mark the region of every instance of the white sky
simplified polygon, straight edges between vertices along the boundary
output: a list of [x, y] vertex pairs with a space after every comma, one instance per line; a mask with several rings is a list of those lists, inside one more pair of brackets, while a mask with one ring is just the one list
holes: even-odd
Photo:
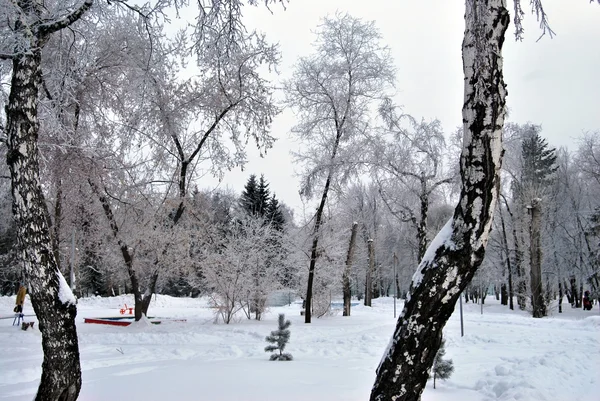
[[[464, 2], [457, 0], [291, 0], [285, 10], [277, 6], [272, 7], [273, 15], [263, 7], [246, 7], [246, 26], [265, 32], [269, 40], [280, 43], [282, 53], [281, 78], [288, 77], [298, 57], [310, 54], [315, 30], [321, 18], [338, 10], [366, 20], [374, 20], [383, 37], [381, 41], [391, 48], [397, 70], [397, 101], [409, 113], [418, 118], [439, 118], [448, 134], [461, 124], [463, 85], [461, 46], [464, 27]], [[543, 0], [551, 25], [557, 35], [552, 40], [547, 36], [536, 42], [540, 34], [534, 15], [526, 14], [524, 42], [514, 42], [514, 25], [509, 27], [504, 48], [504, 70], [508, 91], [509, 121], [521, 123], [530, 122], [543, 125], [542, 135], [555, 147], [566, 146], [574, 150], [583, 131], [600, 131], [600, 6], [586, 0]], [[295, 175], [288, 152], [294, 145], [288, 138], [289, 130], [295, 122], [293, 115], [287, 110], [273, 124], [273, 133], [279, 140], [263, 160], [250, 148], [249, 161], [244, 172], [237, 170], [226, 173], [223, 183], [240, 192], [249, 175], [263, 173], [280, 200], [298, 210], [302, 205], [298, 194], [299, 180]], [[317, 201], [310, 201], [307, 211], [313, 211]], [[210, 181], [205, 177], [199, 187], [208, 187]], [[528, 10], [530, 1], [522, 0], [524, 10]]]

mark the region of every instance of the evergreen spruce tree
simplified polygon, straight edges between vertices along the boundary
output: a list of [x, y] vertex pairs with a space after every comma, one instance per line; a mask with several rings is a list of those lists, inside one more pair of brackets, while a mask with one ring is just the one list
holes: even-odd
[[256, 205], [257, 193], [257, 184], [256, 175], [252, 174], [249, 178], [242, 192], [240, 200], [240, 204], [243, 209], [250, 215], [256, 215], [257, 211]]
[[274, 193], [269, 200], [266, 211], [266, 216], [273, 228], [278, 231], [283, 231], [285, 223], [285, 219], [281, 210], [279, 206], [279, 202]]
[[270, 196], [269, 185], [266, 181], [262, 173], [258, 183], [255, 202], [256, 215], [264, 218], [267, 211]]
[[528, 191], [533, 191], [538, 193], [550, 185], [558, 168], [556, 152], [555, 148], [550, 148], [547, 142], [540, 134], [541, 126], [528, 124], [524, 128], [523, 139], [521, 152], [523, 163], [520, 180], [514, 183], [516, 187], [517, 197], [526, 202], [530, 200], [522, 198], [526, 196]]
[[270, 360], [291, 361], [293, 358], [291, 354], [283, 352], [288, 341], [290, 337], [290, 332], [289, 328], [291, 324], [290, 320], [285, 320], [285, 314], [279, 314], [278, 323], [278, 330], [272, 331], [270, 335], [265, 338], [267, 342], [272, 343], [265, 348], [265, 352], [271, 352], [279, 350], [279, 354], [275, 353], [271, 354]]
[[[519, 180], [513, 182], [515, 192], [514, 197], [520, 204], [521, 211], [527, 209], [531, 217], [530, 222], [530, 283], [529, 282], [533, 317], [541, 317], [546, 316], [546, 307], [543, 290], [541, 268], [543, 255], [541, 251], [540, 240], [540, 227], [543, 217], [541, 213], [543, 201], [551, 194], [552, 184], [555, 179], [555, 173], [558, 168], [556, 150], [550, 147], [545, 139], [540, 136], [541, 126], [528, 124], [523, 126], [521, 155], [522, 161], [522, 168]], [[519, 271], [519, 280], [518, 289], [520, 296], [519, 304], [521, 309], [525, 309], [525, 300], [524, 296], [526, 285], [524, 278], [524, 271]]]
[[432, 369], [433, 383], [433, 389], [437, 388], [435, 384], [437, 379], [445, 380], [449, 378], [454, 371], [453, 361], [450, 359], [443, 359], [446, 352], [445, 347], [445, 339], [442, 340], [440, 347], [436, 354]]

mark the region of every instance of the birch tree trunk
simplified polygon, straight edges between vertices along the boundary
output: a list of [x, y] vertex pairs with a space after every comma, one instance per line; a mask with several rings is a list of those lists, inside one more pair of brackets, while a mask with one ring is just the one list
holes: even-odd
[[350, 241], [348, 251], [343, 278], [343, 316], [350, 316], [351, 308], [351, 293], [350, 276], [353, 262], [357, 231], [358, 227], [358, 223], [354, 222], [352, 226]]
[[421, 190], [419, 197], [420, 199], [420, 213], [418, 226], [417, 230], [418, 250], [418, 255], [419, 261], [422, 260], [427, 248], [427, 223], [428, 215], [429, 197], [429, 193], [427, 187], [427, 181], [424, 173], [423, 172], [420, 178]]
[[398, 320], [394, 335], [378, 368], [376, 380], [371, 393], [371, 401], [418, 401], [429, 377], [429, 373], [442, 340], [442, 330], [453, 311], [461, 292], [472, 279], [483, 259], [498, 195], [499, 173], [502, 157], [502, 130], [504, 122], [506, 89], [503, 79], [501, 51], [509, 21], [509, 16], [504, 0], [467, 0], [465, 16], [466, 25], [463, 43], [464, 95], [463, 115], [464, 133], [461, 167], [462, 186], [459, 201], [453, 216], [431, 243], [413, 278], [410, 295]]
[[76, 310], [75, 299], [59, 269], [53, 247], [49, 224], [50, 218], [39, 177], [39, 159], [38, 136], [39, 132], [38, 109], [38, 96], [42, 80], [41, 61], [43, 48], [51, 34], [68, 26], [81, 17], [91, 6], [92, 0], [87, 1], [67, 16], [54, 20], [42, 19], [43, 5], [40, 1], [20, 1], [15, 3], [21, 12], [12, 28], [28, 45], [27, 51], [20, 51], [6, 58], [12, 59], [12, 73], [10, 94], [6, 108], [7, 162], [11, 177], [13, 203], [12, 208], [17, 228], [17, 239], [29, 292], [42, 336], [42, 346], [44, 354], [41, 379], [35, 400], [76, 400], [82, 384], [77, 333], [75, 323]]

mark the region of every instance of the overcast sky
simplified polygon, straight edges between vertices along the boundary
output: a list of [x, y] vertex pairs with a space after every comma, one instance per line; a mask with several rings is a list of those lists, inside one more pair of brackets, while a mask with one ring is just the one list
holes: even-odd
[[[461, 124], [461, 112], [463, 97], [463, 82], [461, 46], [464, 29], [464, 0], [291, 0], [285, 10], [275, 5], [271, 13], [263, 7], [246, 7], [246, 25], [264, 32], [270, 40], [280, 44], [282, 53], [281, 78], [288, 78], [298, 57], [310, 54], [315, 30], [323, 16], [341, 11], [366, 20], [374, 20], [382, 35], [382, 42], [391, 48], [397, 70], [397, 102], [403, 105], [405, 111], [418, 118], [440, 119], [448, 135]], [[590, 4], [588, 0], [543, 0], [552, 28], [557, 35], [553, 38], [546, 36], [537, 41], [541, 33], [534, 15], [526, 14], [524, 42], [514, 42], [514, 27], [511, 22], [504, 47], [504, 70], [508, 91], [509, 121], [520, 123], [530, 122], [543, 125], [542, 135], [555, 147], [567, 146], [573, 151], [583, 131], [600, 131], [600, 4]], [[295, 119], [289, 111], [285, 111], [273, 124], [273, 133], [279, 140], [263, 160], [254, 151], [249, 152], [250, 161], [243, 172], [238, 170], [226, 173], [222, 186], [227, 185], [240, 193], [250, 173], [263, 174], [280, 200], [299, 210], [302, 204], [298, 195], [299, 182], [289, 157], [289, 150], [296, 147], [287, 137]], [[314, 200], [307, 204], [309, 214], [317, 206]], [[206, 187], [210, 184], [205, 176], [199, 186]], [[524, 10], [528, 10], [529, 1], [522, 0]], [[510, 10], [513, 1], [508, 0]]]

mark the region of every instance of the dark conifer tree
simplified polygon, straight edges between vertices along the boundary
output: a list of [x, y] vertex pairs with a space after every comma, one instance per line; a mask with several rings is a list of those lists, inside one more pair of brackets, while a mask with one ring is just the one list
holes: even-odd
[[434, 363], [432, 368], [433, 384], [433, 388], [436, 389], [436, 379], [445, 380], [449, 378], [454, 371], [453, 361], [450, 359], [443, 359], [446, 352], [445, 347], [445, 339], [442, 340], [440, 347], [435, 357]]
[[270, 198], [269, 184], [268, 184], [265, 179], [262, 173], [258, 183], [256, 194], [255, 204], [256, 214], [261, 217], [265, 217], [267, 211]]
[[250, 215], [256, 215], [257, 211], [257, 200], [258, 186], [255, 174], [251, 174], [242, 192], [240, 200], [240, 204], [245, 211]]
[[285, 223], [285, 219], [280, 207], [279, 202], [274, 193], [269, 200], [266, 212], [266, 216], [273, 228], [279, 231], [283, 231]]
[[291, 361], [293, 358], [291, 354], [283, 352], [287, 343], [288, 343], [290, 336], [290, 332], [289, 328], [291, 323], [288, 319], [286, 322], [284, 314], [279, 314], [278, 323], [278, 330], [272, 331], [270, 335], [265, 338], [267, 342], [272, 343], [265, 348], [265, 352], [279, 351], [279, 354], [275, 353], [271, 354], [270, 360]]
[[521, 174], [521, 179], [515, 183], [516, 194], [519, 198], [523, 197], [528, 189], [540, 190], [550, 185], [558, 168], [556, 152], [555, 148], [550, 147], [545, 139], [540, 136], [541, 127], [529, 124], [524, 127], [525, 131], [522, 144], [522, 152], [523, 168]]

